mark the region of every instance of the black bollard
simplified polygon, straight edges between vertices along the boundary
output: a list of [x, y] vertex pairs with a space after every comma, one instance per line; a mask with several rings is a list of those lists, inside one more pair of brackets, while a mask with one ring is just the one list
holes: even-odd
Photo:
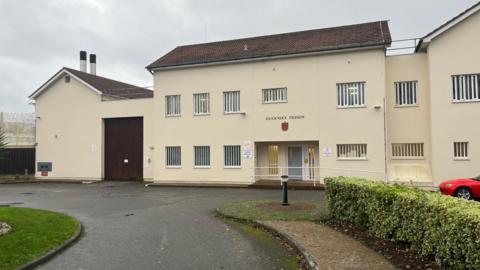
[[282, 175], [281, 177], [282, 181], [283, 199], [282, 205], [284, 206], [288, 206], [289, 205], [288, 200], [288, 175]]

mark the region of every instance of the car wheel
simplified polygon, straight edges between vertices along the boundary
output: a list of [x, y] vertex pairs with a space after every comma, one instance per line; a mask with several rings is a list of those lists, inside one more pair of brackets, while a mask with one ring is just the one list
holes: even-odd
[[472, 199], [472, 194], [470, 190], [470, 189], [463, 187], [459, 188], [458, 188], [455, 193], [455, 196], [459, 198], [468, 200]]

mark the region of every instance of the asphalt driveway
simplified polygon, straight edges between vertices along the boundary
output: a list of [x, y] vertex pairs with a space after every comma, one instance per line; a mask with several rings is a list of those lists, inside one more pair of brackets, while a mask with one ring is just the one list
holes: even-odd
[[[255, 237], [227, 224], [213, 216], [213, 211], [219, 204], [229, 201], [266, 198], [281, 198], [280, 190], [190, 188], [145, 187], [142, 183], [105, 182], [93, 184], [16, 184], [0, 185], [0, 202], [19, 202], [21, 206], [53, 210], [69, 214], [80, 220], [85, 228], [85, 234], [76, 244], [48, 263], [39, 269], [199, 269], [274, 269], [285, 254], [258, 241]], [[323, 200], [323, 191], [290, 191], [289, 196], [294, 199]]]

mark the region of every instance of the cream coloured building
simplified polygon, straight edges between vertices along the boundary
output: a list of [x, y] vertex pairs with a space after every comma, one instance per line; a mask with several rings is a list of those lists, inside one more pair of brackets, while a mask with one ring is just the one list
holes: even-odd
[[36, 102], [37, 126], [37, 163], [46, 166], [37, 172], [38, 178], [84, 180], [143, 179], [160, 183], [204, 183], [248, 185], [259, 180], [278, 180], [280, 175], [287, 174], [293, 179], [321, 182], [324, 177], [335, 175], [357, 176], [378, 180], [435, 183], [451, 178], [467, 177], [480, 174], [480, 124], [480, 83], [480, 55], [478, 51], [480, 20], [479, 3], [421, 39], [414, 54], [387, 56], [386, 52], [392, 41], [387, 21], [177, 47], [147, 67], [153, 75], [155, 93], [131, 85], [104, 83], [108, 79], [84, 72], [64, 68], [31, 96]]

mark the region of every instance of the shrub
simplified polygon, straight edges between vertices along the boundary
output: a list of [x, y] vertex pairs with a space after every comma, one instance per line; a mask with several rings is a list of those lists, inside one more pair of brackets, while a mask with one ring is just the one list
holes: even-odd
[[329, 215], [333, 218], [354, 224], [365, 229], [374, 236], [399, 243], [406, 244], [414, 251], [424, 256], [434, 256], [438, 263], [451, 269], [480, 269], [480, 203], [476, 202], [463, 200], [405, 186], [387, 184], [352, 178], [339, 177], [325, 179]]

